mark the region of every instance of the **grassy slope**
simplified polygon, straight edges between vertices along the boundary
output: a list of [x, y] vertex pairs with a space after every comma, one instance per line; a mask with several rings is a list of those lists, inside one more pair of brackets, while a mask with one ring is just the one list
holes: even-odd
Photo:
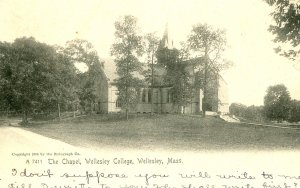
[[34, 123], [26, 129], [48, 137], [54, 138], [75, 145], [92, 148], [107, 147], [122, 147], [146, 149], [175, 149], [186, 150], [223, 149], [227, 150], [236, 149], [242, 150], [257, 149], [296, 149], [300, 148], [300, 130], [296, 130], [272, 128], [251, 125], [227, 123], [217, 118], [211, 117], [204, 118], [175, 115], [155, 115], [153, 118], [148, 115], [144, 115], [126, 121], [114, 116], [98, 116], [86, 117], [58, 123]]

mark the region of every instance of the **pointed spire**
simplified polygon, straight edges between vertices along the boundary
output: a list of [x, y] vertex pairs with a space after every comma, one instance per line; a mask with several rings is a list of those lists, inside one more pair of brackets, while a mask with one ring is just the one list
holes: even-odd
[[164, 46], [165, 47], [169, 49], [173, 49], [173, 40], [170, 39], [170, 36], [168, 27], [168, 23], [167, 21], [164, 34], [162, 39]]
[[167, 21], [165, 28], [164, 34], [163, 37], [164, 43], [164, 47], [168, 47], [168, 42], [169, 38], [168, 34], [169, 36], [168, 29], [168, 23]]

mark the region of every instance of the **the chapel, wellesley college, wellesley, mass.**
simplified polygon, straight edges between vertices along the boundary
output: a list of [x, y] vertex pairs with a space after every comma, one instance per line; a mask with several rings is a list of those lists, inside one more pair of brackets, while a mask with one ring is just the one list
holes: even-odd
[[[158, 81], [155, 85], [145, 88], [141, 88], [139, 92], [138, 91], [139, 96], [137, 105], [129, 111], [136, 113], [150, 113], [152, 108], [153, 113], [173, 113], [178, 112], [178, 105], [175, 105], [172, 99], [173, 92], [172, 85], [164, 85]], [[115, 63], [111, 60], [105, 60], [105, 66], [102, 71], [101, 79], [98, 80], [98, 86], [96, 89], [97, 95], [97, 100], [94, 107], [94, 110], [102, 113], [120, 112], [122, 109], [118, 100], [119, 92], [117, 88], [114, 84], [114, 80], [117, 78]], [[216, 112], [224, 114], [229, 112], [229, 106], [227, 84], [221, 75], [217, 74], [213, 80], [209, 82], [210, 86], [207, 88], [209, 95], [207, 99], [206, 111]], [[190, 102], [183, 106], [180, 106], [180, 112], [188, 114], [197, 114], [201, 113], [203, 104], [203, 91], [199, 88], [194, 88]], [[154, 75], [156, 80], [161, 80], [166, 72], [165, 68], [158, 66], [154, 66]], [[173, 41], [169, 39], [168, 31], [167, 28], [161, 41], [166, 48], [173, 49]], [[193, 71], [193, 67], [189, 67], [190, 71]]]

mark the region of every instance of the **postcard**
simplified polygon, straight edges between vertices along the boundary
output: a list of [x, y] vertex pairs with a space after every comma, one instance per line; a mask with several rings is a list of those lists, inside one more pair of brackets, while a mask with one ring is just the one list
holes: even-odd
[[54, 0], [50, 1], [26, 0], [1, 0], [0, 5], [0, 157], [0, 187], [7, 188], [296, 188], [300, 187], [300, 119], [299, 28], [299, 1], [232, 0], [172, 0], [127, 0], [88, 0]]

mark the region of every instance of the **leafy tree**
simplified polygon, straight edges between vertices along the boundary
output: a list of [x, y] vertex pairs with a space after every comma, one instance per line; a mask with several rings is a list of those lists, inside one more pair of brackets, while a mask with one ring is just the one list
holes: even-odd
[[243, 104], [237, 103], [232, 103], [229, 107], [230, 114], [240, 117], [244, 117], [245, 113], [247, 109], [247, 106]]
[[290, 106], [291, 98], [289, 93], [287, 89], [283, 84], [279, 84], [279, 85], [270, 86], [267, 91], [267, 93], [264, 98], [264, 110], [266, 114], [266, 117], [272, 120], [276, 120], [279, 122], [283, 121], [288, 119]]
[[86, 112], [86, 106], [89, 106], [90, 112], [93, 110], [93, 106], [97, 98], [99, 98], [100, 93], [95, 88], [100, 87], [101, 83], [107, 81], [103, 77], [103, 62], [101, 62], [98, 56], [96, 51], [91, 43], [85, 40], [80, 39], [76, 39], [67, 42], [65, 49], [62, 50], [62, 54], [63, 54], [70, 58], [73, 64], [82, 64], [87, 67], [87, 71], [83, 72], [77, 69], [76, 81], [77, 79], [76, 89], [74, 89], [78, 96], [80, 101], [80, 104], [83, 108]]
[[[155, 84], [154, 71], [154, 66], [157, 62], [157, 60], [155, 54], [157, 50], [159, 44], [159, 40], [155, 33], [149, 33], [143, 38], [145, 38], [146, 64], [146, 69], [145, 69], [143, 74], [145, 77], [145, 81], [148, 86], [151, 86], [151, 98], [153, 98], [154, 94], [153, 92], [153, 88]], [[151, 116], [153, 113], [153, 100], [151, 100]]]
[[172, 101], [177, 107], [177, 113], [181, 112], [181, 107], [184, 107], [191, 102], [192, 102], [192, 98], [194, 90], [192, 78], [192, 72], [190, 69], [191, 65], [189, 61], [185, 60], [184, 51], [185, 50], [169, 49], [161, 42], [156, 53], [158, 64], [166, 69], [166, 73], [163, 78], [163, 84], [172, 86], [171, 92], [172, 94]]
[[0, 99], [0, 104], [1, 110], [4, 110], [9, 111], [12, 107], [13, 103], [14, 104], [13, 99], [12, 86], [13, 88], [12, 82], [11, 84], [10, 79], [12, 75], [12, 71], [10, 67], [10, 62], [13, 56], [12, 57], [13, 52], [12, 51], [12, 47], [10, 43], [2, 42], [0, 42], [0, 90], [1, 90], [0, 95], [1, 101]]
[[178, 111], [176, 112], [180, 112], [180, 106], [184, 107], [191, 103], [193, 98], [193, 94], [195, 91], [193, 85], [194, 87], [192, 80], [192, 75], [190, 71], [188, 69], [189, 63], [187, 62], [178, 60], [173, 67], [168, 69], [168, 75], [170, 79], [171, 77], [171, 82], [174, 83], [172, 89], [171, 89], [173, 101], [177, 106]]
[[159, 39], [156, 35], [155, 33], [149, 33], [144, 36], [144, 47], [146, 55], [145, 62], [145, 68], [143, 72], [144, 78], [145, 76], [145, 81], [147, 85], [153, 85], [152, 81], [153, 77], [154, 65], [157, 64], [156, 52], [158, 48], [159, 43]]
[[[299, 59], [299, 55], [300, 51], [299, 49], [300, 39], [300, 5], [299, 1], [295, 0], [265, 0], [268, 4], [274, 8], [274, 10], [271, 14], [275, 22], [274, 24], [270, 25], [269, 30], [271, 32], [275, 35], [275, 42], [280, 44], [278, 48], [276, 48], [276, 52], [280, 54], [293, 60]], [[286, 43], [288, 43], [290, 49], [286, 49]]]
[[264, 111], [264, 107], [262, 106], [258, 106], [250, 105], [252, 106], [248, 106], [245, 112], [244, 117], [247, 119], [256, 121], [261, 122], [263, 122], [265, 120]]
[[[197, 68], [199, 73], [198, 72], [199, 77], [203, 71], [203, 81], [197, 83], [201, 83], [200, 87], [203, 88], [203, 113], [204, 117], [207, 109], [209, 92], [208, 94], [208, 87], [210, 79], [209, 80], [209, 75], [215, 75], [210, 78], [217, 78], [221, 70], [229, 66], [229, 62], [222, 58], [223, 52], [225, 51], [226, 43], [225, 32], [224, 30], [214, 29], [210, 26], [206, 24], [198, 24], [193, 27], [191, 33], [188, 38], [188, 43], [189, 47], [195, 55], [197, 60], [198, 60], [198, 64]], [[200, 80], [200, 78], [197, 79]]]
[[300, 120], [300, 101], [294, 100], [292, 100], [290, 106], [290, 116], [288, 120], [291, 122], [299, 122]]
[[15, 101], [19, 104], [21, 109], [23, 113], [23, 123], [27, 124], [27, 115], [35, 108], [39, 108], [45, 99], [47, 99], [47, 95], [51, 92], [52, 88], [47, 84], [52, 80], [55, 73], [56, 62], [55, 59], [55, 50], [51, 47], [46, 44], [40, 43], [36, 41], [32, 38], [21, 38], [16, 40], [12, 45], [16, 54], [13, 65], [11, 67], [15, 77], [13, 77], [12, 82], [15, 83], [13, 88]]
[[89, 68], [95, 64], [101, 64], [103, 67], [103, 62], [100, 61], [97, 52], [89, 41], [81, 39], [73, 39], [75, 40], [67, 41], [65, 49], [62, 49], [64, 53], [65, 54], [69, 56], [73, 61], [75, 63], [82, 63], [86, 65]]
[[141, 84], [141, 80], [138, 76], [142, 71], [142, 64], [139, 59], [143, 55], [143, 51], [142, 36], [138, 35], [137, 20], [136, 18], [130, 15], [122, 16], [118, 21], [115, 22], [115, 41], [111, 49], [111, 53], [117, 66], [117, 73], [119, 77], [116, 81], [117, 86], [119, 91], [119, 100], [123, 108], [125, 108], [126, 114], [126, 118], [128, 119], [129, 108], [135, 106], [137, 100], [137, 94], [138, 88]]
[[6, 43], [1, 43], [0, 52], [0, 73], [1, 79], [0, 83], [1, 93], [0, 97], [3, 105], [8, 109], [17, 111], [23, 113], [23, 121], [24, 125], [28, 122], [27, 118], [28, 114], [32, 113], [37, 110], [48, 113], [55, 109], [57, 104], [62, 104], [66, 107], [72, 96], [70, 92], [73, 85], [75, 69], [74, 65], [70, 61], [67, 57], [57, 53], [54, 47], [48, 45], [37, 41], [32, 37], [28, 38], [17, 38], [12, 44]]
[[[73, 107], [78, 100], [78, 97], [76, 91], [76, 69], [73, 63], [69, 57], [61, 53], [56, 53], [55, 60], [56, 63], [54, 68], [53, 77], [49, 82], [48, 85], [50, 89], [50, 92], [45, 93], [46, 97], [45, 97], [47, 102], [43, 104], [45, 104], [44, 109], [43, 111], [51, 109], [49, 107], [53, 106], [52, 108], [54, 109], [53, 103], [57, 105], [56, 106], [58, 113], [58, 117], [61, 118], [61, 106], [65, 109], [67, 109], [70, 103]], [[74, 106], [73, 109], [74, 111]]]
[[246, 118], [244, 119], [255, 121], [262, 122], [265, 120], [264, 111], [264, 107], [262, 106], [258, 106], [250, 105], [252, 106], [247, 106], [243, 104], [237, 103], [232, 103], [229, 108], [229, 110], [231, 114], [236, 116], [240, 118]]
[[55, 57], [55, 49], [46, 44], [38, 42], [33, 38], [18, 38], [7, 48], [6, 55], [2, 57], [4, 58], [1, 63], [1, 79], [4, 80], [5, 85], [2, 85], [4, 95], [4, 99], [9, 107], [15, 110], [23, 112], [23, 123], [26, 124], [28, 114], [34, 110], [40, 108], [41, 104], [45, 101], [45, 93], [49, 93], [51, 89], [48, 84], [53, 78], [55, 71], [56, 64]]

